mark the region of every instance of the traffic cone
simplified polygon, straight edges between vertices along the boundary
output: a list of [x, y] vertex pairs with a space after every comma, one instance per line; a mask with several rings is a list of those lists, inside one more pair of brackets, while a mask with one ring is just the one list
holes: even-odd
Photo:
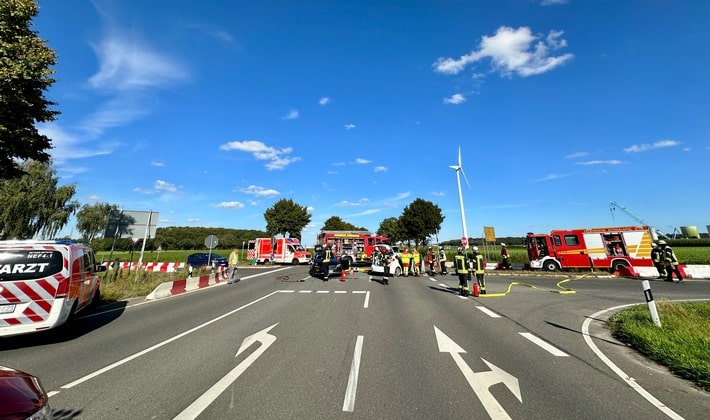
[[340, 280], [341, 282], [345, 282], [346, 280], [345, 270], [341, 269], [341, 273]]
[[479, 287], [477, 283], [474, 283], [473, 286], [473, 296], [475, 297], [479, 297]]

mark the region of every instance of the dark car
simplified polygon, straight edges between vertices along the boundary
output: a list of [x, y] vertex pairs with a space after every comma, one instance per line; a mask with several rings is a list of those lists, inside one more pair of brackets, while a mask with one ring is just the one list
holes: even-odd
[[227, 266], [228, 262], [227, 258], [221, 256], [215, 253], [201, 252], [188, 255], [187, 260], [187, 264], [192, 267], [199, 268], [197, 267], [210, 266], [216, 267], [219, 266]]
[[48, 402], [48, 397], [39, 380], [39, 379], [30, 374], [0, 365], [0, 418], [5, 419], [31, 419], [35, 420], [52, 419], [52, 414]]

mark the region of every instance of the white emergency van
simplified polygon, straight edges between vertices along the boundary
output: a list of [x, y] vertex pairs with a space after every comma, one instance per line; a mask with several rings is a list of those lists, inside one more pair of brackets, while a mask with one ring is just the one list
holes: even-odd
[[105, 267], [97, 267], [92, 249], [86, 244], [59, 240], [45, 241], [23, 240], [0, 241], [0, 336], [9, 336], [51, 329], [64, 323], [73, 315], [99, 302], [100, 296], [100, 280], [97, 274], [98, 270], [103, 271]]

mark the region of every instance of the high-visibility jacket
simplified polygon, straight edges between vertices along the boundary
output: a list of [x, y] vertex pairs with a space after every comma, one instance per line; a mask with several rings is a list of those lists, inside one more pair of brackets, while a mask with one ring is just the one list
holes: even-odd
[[439, 252], [439, 260], [442, 261], [446, 261], [447, 259], [446, 254], [443, 249], [440, 249]]
[[478, 274], [484, 274], [484, 270], [485, 266], [483, 255], [479, 254], [475, 254], [474, 257], [474, 261], [475, 273]]
[[656, 247], [652, 249], [651, 254], [651, 258], [654, 263], [661, 263], [663, 260], [663, 252], [660, 248]]
[[421, 257], [418, 251], [416, 250], [414, 250], [412, 254], [412, 258], [413, 258], [415, 264], [419, 264], [421, 260]]
[[670, 246], [666, 246], [663, 250], [664, 258], [665, 261], [673, 265], [678, 265], [678, 260], [674, 252]]
[[239, 265], [238, 264], [238, 253], [236, 252], [231, 252], [228, 259], [228, 265], [233, 266]]
[[454, 257], [455, 265], [456, 270], [458, 274], [468, 274], [468, 270], [467, 266], [466, 257], [463, 255], [458, 254]]
[[404, 265], [408, 265], [410, 261], [411, 257], [410, 253], [407, 251], [405, 251], [400, 254], [400, 258], [402, 262]]

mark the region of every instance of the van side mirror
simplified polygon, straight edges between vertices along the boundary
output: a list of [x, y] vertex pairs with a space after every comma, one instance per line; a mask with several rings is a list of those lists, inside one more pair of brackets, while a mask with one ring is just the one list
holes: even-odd
[[103, 265], [97, 265], [96, 270], [96, 272], [103, 272], [107, 271], [107, 267]]

